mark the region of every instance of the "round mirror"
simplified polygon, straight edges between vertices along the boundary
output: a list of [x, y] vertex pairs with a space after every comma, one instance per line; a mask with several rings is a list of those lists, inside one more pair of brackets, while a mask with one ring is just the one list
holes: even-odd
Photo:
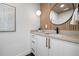
[[74, 9], [74, 5], [71, 3], [57, 3], [57, 5], [56, 3], [52, 9], [51, 8], [50, 15], [50, 21], [54, 24], [59, 24], [57, 25], [62, 24], [66, 22], [72, 17]]

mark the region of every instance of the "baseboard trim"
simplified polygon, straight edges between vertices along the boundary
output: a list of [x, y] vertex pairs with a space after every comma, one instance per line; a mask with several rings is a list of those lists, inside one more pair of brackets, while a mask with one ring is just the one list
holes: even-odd
[[16, 55], [17, 56], [25, 56], [31, 53], [31, 50], [26, 50], [28, 51], [25, 51]]

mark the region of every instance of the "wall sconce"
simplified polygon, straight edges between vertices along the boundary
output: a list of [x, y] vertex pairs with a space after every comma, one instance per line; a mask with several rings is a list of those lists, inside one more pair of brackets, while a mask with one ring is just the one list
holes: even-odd
[[41, 11], [39, 10], [37, 10], [36, 13], [37, 16], [40, 16], [41, 15]]
[[76, 7], [72, 17], [72, 19], [70, 23], [70, 24], [75, 25], [76, 25], [79, 20], [79, 6], [78, 8], [79, 4], [75, 4], [77, 5], [74, 7]]

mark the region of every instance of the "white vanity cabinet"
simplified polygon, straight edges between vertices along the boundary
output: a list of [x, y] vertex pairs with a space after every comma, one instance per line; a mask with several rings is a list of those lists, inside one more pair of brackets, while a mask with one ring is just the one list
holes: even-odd
[[[32, 51], [33, 49], [34, 51], [35, 52], [31, 51], [37, 56], [47, 56], [48, 54], [48, 47], [47, 49], [46, 44], [47, 42], [46, 37], [40, 36], [41, 35], [36, 35], [32, 34]], [[35, 43], [33, 43], [34, 39], [35, 41]], [[36, 47], [33, 47], [34, 46]]]
[[79, 44], [77, 43], [70, 42], [62, 40], [62, 37], [61, 39], [59, 38], [54, 38], [48, 37], [48, 38], [44, 36], [38, 35], [34, 35], [33, 33], [32, 38], [32, 52], [37, 56], [79, 56]]
[[57, 39], [50, 39], [50, 44], [49, 55], [54, 56], [79, 56], [79, 44], [65, 41]]
[[64, 41], [63, 42], [63, 55], [66, 56], [79, 56], [79, 44], [70, 42]]
[[62, 56], [63, 54], [63, 42], [59, 40], [55, 39], [51, 39], [50, 37], [50, 44], [49, 55], [52, 56]]

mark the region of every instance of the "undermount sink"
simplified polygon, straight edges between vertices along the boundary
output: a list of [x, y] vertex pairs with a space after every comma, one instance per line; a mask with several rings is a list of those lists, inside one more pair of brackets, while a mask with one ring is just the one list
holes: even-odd
[[58, 37], [62, 36], [62, 35], [54, 33], [52, 34], [47, 34], [50, 36]]
[[48, 34], [56, 34], [56, 31], [54, 30], [40, 30], [37, 32]]

